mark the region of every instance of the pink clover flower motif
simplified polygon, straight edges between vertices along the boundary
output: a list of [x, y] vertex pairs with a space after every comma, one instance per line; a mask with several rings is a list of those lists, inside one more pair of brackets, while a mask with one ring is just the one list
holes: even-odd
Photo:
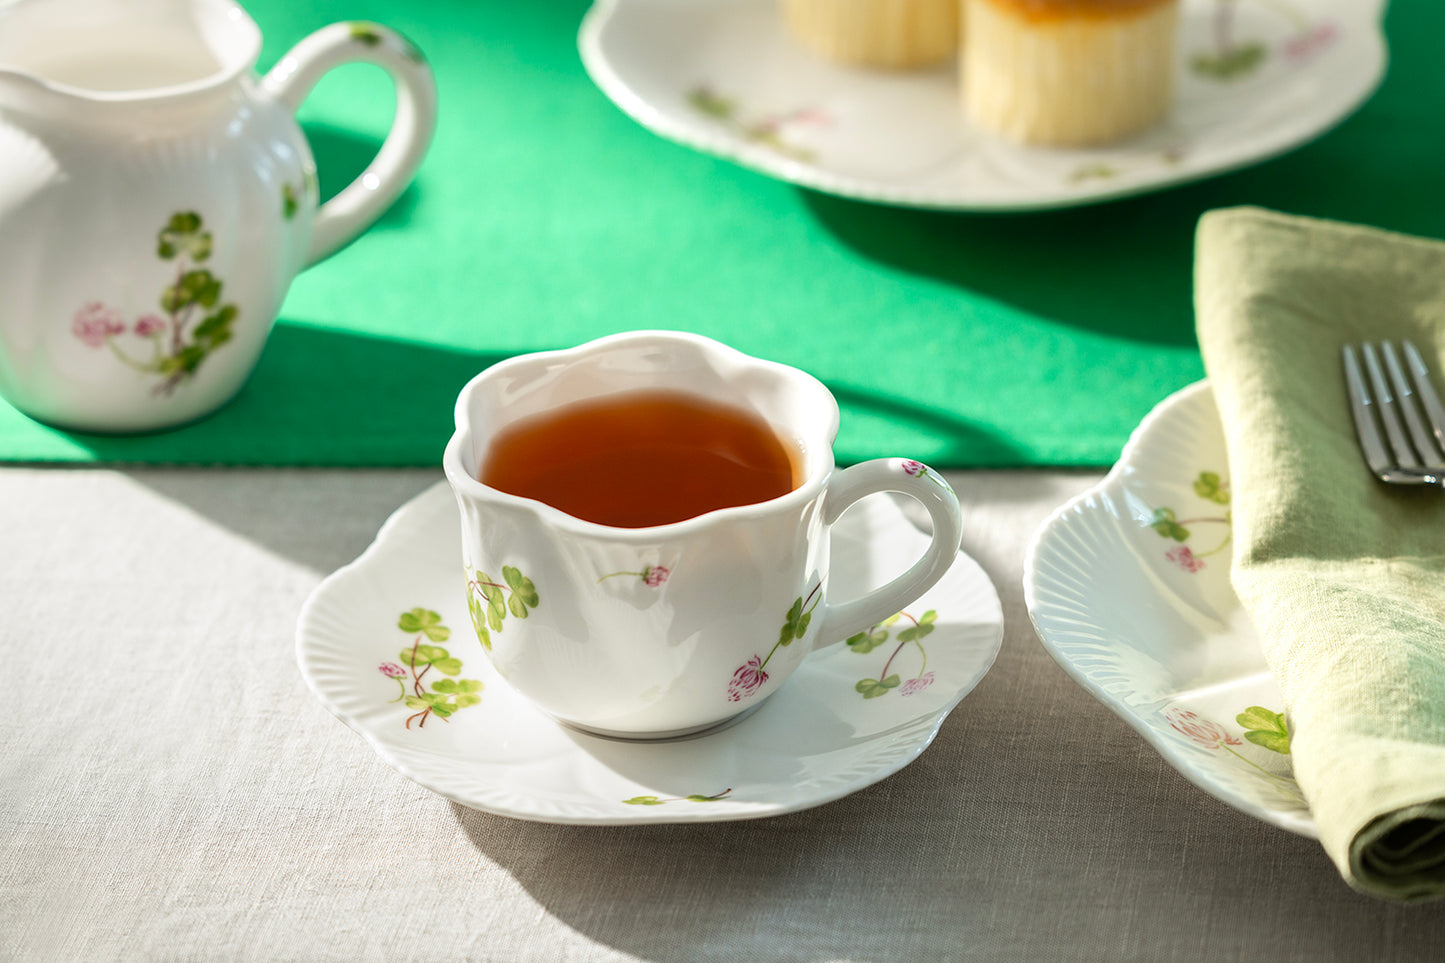
[[763, 661], [760, 656], [755, 655], [735, 671], [728, 685], [728, 702], [737, 702], [754, 694], [770, 678], [763, 668]]
[[935, 680], [934, 672], [930, 670], [920, 676], [907, 680], [899, 689], [900, 696], [905, 697], [913, 695], [923, 691], [933, 684]]
[[166, 320], [156, 315], [150, 314], [141, 317], [135, 322], [134, 333], [141, 337], [149, 337], [160, 334], [166, 327]]
[[101, 348], [109, 337], [123, 333], [126, 326], [118, 311], [100, 302], [89, 302], [74, 315], [72, 330], [74, 335], [90, 348]]
[[644, 569], [643, 576], [643, 580], [648, 587], [657, 587], [666, 582], [670, 574], [670, 568], [660, 566], [648, 566]]
[[1164, 714], [1172, 727], [1191, 741], [1207, 749], [1216, 749], [1226, 745], [1243, 746], [1243, 741], [1231, 734], [1220, 725], [1189, 710], [1171, 706]]
[[385, 676], [396, 679], [405, 678], [407, 673], [403, 667], [397, 664], [389, 662], [383, 662], [378, 667], [379, 671]]
[[917, 476], [926, 469], [922, 463], [915, 460], [903, 460], [900, 466], [905, 473], [912, 476]]
[[815, 107], [805, 107], [794, 112], [789, 119], [795, 123], [825, 127], [831, 127], [834, 123], [833, 117], [821, 108]]
[[1310, 57], [1333, 44], [1339, 36], [1339, 29], [1337, 23], [1326, 21], [1291, 38], [1283, 44], [1283, 52], [1288, 59], [1302, 60]]
[[1192, 550], [1187, 546], [1181, 545], [1165, 553], [1166, 558], [1188, 572], [1194, 573], [1205, 567], [1205, 562], [1193, 554]]

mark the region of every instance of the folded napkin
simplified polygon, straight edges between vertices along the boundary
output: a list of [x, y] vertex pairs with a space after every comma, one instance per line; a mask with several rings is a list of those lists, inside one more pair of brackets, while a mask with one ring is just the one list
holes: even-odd
[[1357, 446], [1343, 382], [1340, 351], [1344, 343], [1391, 338], [1413, 339], [1445, 391], [1445, 244], [1364, 228], [1239, 207], [1208, 213], [1199, 224], [1196, 254], [1196, 311], [1199, 340], [1226, 436], [1233, 490], [1234, 588], [1258, 629], [1266, 659], [1283, 692], [1295, 775], [1309, 802], [1324, 848], [1352, 887], [1383, 898], [1410, 900], [1445, 895], [1445, 490], [1381, 485], [1366, 469]]

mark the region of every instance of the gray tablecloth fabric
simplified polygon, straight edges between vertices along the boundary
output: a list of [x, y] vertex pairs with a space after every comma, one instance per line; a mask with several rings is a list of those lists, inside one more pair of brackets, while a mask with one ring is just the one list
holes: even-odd
[[689, 826], [586, 828], [523, 823], [457, 807], [399, 776], [310, 696], [294, 664], [294, 621], [319, 579], [363, 550], [388, 512], [441, 477], [431, 471], [0, 469], [0, 738], [0, 960], [449, 960], [548, 961], [927, 960], [1272, 961], [1441, 960], [1445, 907], [1385, 905], [1347, 890], [1316, 843], [1266, 826], [1200, 793], [1058, 669], [1036, 640], [1021, 598], [1022, 555], [1039, 521], [1098, 475], [1058, 473], [953, 473], [950, 478], [968, 502], [964, 546], [986, 568], [1002, 596], [1008, 626], [998, 663], [916, 762], [875, 786], [815, 810], [767, 820]]

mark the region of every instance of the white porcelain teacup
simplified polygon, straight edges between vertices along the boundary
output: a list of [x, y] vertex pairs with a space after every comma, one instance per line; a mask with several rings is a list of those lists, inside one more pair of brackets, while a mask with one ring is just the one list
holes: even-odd
[[[456, 403], [456, 432], [445, 450], [444, 467], [460, 506], [465, 580], [474, 627], [495, 668], [514, 688], [556, 719], [582, 729], [618, 737], [660, 738], [708, 729], [756, 706], [778, 689], [809, 652], [872, 626], [907, 606], [937, 581], [956, 557], [962, 528], [958, 498], [940, 476], [915, 460], [877, 459], [837, 471], [831, 447], [840, 422], [837, 403], [821, 382], [797, 369], [756, 359], [701, 336], [669, 332], [637, 332], [608, 337], [566, 350], [520, 356], [492, 366], [467, 384]], [[793, 490], [763, 502], [729, 507], [654, 527], [620, 528], [582, 520], [534, 499], [507, 493], [479, 482], [495, 435], [524, 419], [618, 393], [659, 389], [682, 392], [759, 414], [796, 455]], [[830, 528], [848, 506], [867, 495], [892, 490], [921, 501], [933, 521], [932, 543], [917, 564], [888, 583], [853, 600], [828, 598]]]

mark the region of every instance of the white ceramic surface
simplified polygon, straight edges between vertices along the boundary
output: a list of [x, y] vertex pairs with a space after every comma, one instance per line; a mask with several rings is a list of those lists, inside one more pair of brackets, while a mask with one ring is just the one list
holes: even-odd
[[[435, 121], [435, 86], [430, 69], [414, 45], [384, 27], [361, 21], [326, 26], [292, 48], [263, 79], [253, 73], [262, 38], [254, 22], [231, 0], [18, 0], [0, 7], [0, 394], [32, 417], [62, 427], [107, 432], [151, 430], [190, 421], [218, 407], [238, 391], [254, 366], [294, 276], [354, 238], [385, 210], [410, 180], [428, 146]], [[319, 208], [315, 162], [293, 113], [325, 72], [354, 60], [382, 66], [396, 81], [397, 108], [392, 129], [373, 163], [349, 186]]]
[[[1003, 632], [1000, 602], [985, 573], [962, 552], [942, 579], [899, 619], [852, 645], [838, 644], [809, 658], [781, 690], [758, 711], [728, 728], [673, 742], [643, 743], [613, 740], [568, 729], [544, 715], [494, 673], [472, 633], [458, 561], [461, 549], [456, 502], [442, 483], [398, 509], [363, 556], [325, 579], [303, 608], [296, 637], [301, 672], [321, 703], [368, 740], [384, 761], [428, 789], [464, 805], [512, 817], [545, 822], [607, 824], [714, 821], [771, 816], [819, 805], [877, 782], [915, 759], [931, 742], [946, 716], [983, 677], [997, 654]], [[855, 592], [880, 583], [921, 554], [928, 541], [887, 497], [877, 495], [856, 505], [836, 526], [832, 551], [833, 581], [840, 591]], [[436, 671], [422, 679], [433, 705], [477, 699], [442, 718], [402, 699], [416, 691], [409, 672], [397, 677], [401, 655], [425, 645], [438, 666], [456, 670], [444, 692], [436, 693]]]
[[1151, 191], [1256, 163], [1304, 144], [1335, 125], [1362, 104], [1383, 77], [1386, 56], [1380, 0], [1182, 0], [1176, 103], [1165, 123], [1108, 147], [1072, 150], [1017, 147], [973, 129], [962, 114], [954, 64], [911, 74], [847, 68], [820, 60], [788, 35], [775, 0], [599, 0], [582, 25], [579, 42], [584, 63], [596, 84], [631, 117], [658, 134], [783, 180], [846, 197], [909, 206], [1001, 211], [1060, 208]]
[[1262, 724], [1283, 710], [1280, 694], [1261, 653], [1254, 629], [1230, 585], [1230, 489], [1223, 434], [1208, 383], [1200, 382], [1167, 398], [1136, 429], [1115, 467], [1101, 483], [1052, 514], [1036, 535], [1025, 561], [1025, 596], [1030, 615], [1045, 647], [1074, 679], [1129, 723], [1183, 775], [1225, 803], [1276, 826], [1310, 837], [1317, 834], [1307, 806], [1293, 779], [1288, 756], [1268, 747], [1280, 743]]
[[[820, 381], [795, 368], [748, 356], [716, 341], [685, 332], [647, 331], [613, 335], [565, 350], [525, 354], [490, 367], [467, 383], [455, 406], [456, 429], [442, 461], [462, 511], [463, 557], [475, 630], [496, 670], [517, 690], [559, 719], [604, 734], [655, 737], [698, 731], [752, 709], [780, 687], [811, 650], [869, 627], [913, 602], [947, 570], [960, 543], [961, 519], [957, 496], [942, 478], [917, 461], [892, 458], [835, 469], [832, 447], [839, 425], [839, 406]], [[664, 525], [624, 529], [580, 520], [539, 501], [510, 494], [479, 483], [491, 439], [524, 419], [588, 401], [639, 391], [672, 391], [760, 415], [799, 457], [794, 489], [768, 501], [729, 507]], [[917, 564], [900, 568], [888, 583], [859, 598], [837, 593], [829, 578], [829, 538], [834, 522], [855, 500], [883, 491], [906, 493], [928, 511], [935, 537]], [[649, 484], [686, 484], [688, 480], [658, 477]]]

